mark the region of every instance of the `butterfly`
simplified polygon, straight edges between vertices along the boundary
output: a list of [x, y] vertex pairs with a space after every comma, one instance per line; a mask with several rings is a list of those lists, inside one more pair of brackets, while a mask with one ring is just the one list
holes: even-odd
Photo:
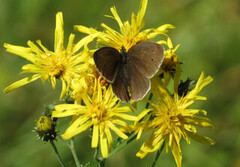
[[108, 47], [103, 47], [99, 49], [94, 53], [93, 58], [97, 69], [104, 78], [112, 85], [112, 89], [115, 95], [122, 101], [128, 102], [130, 100], [130, 96], [133, 101], [141, 100], [148, 92], [150, 90], [151, 84], [150, 80], [159, 69], [164, 59], [164, 49], [162, 45], [156, 43], [150, 42], [143, 42], [137, 44], [133, 46], [126, 52], [125, 48], [123, 46], [120, 53], [116, 48]]

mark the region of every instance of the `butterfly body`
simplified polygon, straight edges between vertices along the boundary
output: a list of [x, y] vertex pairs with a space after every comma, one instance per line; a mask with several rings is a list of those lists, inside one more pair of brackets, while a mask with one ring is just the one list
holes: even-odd
[[[95, 52], [93, 56], [96, 66], [98, 70], [107, 81], [112, 84], [112, 89], [115, 94], [120, 100], [125, 101], [129, 101], [131, 96], [132, 100], [136, 101], [142, 99], [150, 89], [150, 79], [158, 70], [163, 60], [164, 56], [163, 57], [164, 50], [162, 46], [156, 43], [150, 42], [145, 42], [134, 45], [126, 52], [125, 48], [123, 47], [120, 52], [113, 48], [109, 47], [105, 47], [101, 48]], [[130, 87], [130, 93], [128, 92]]]

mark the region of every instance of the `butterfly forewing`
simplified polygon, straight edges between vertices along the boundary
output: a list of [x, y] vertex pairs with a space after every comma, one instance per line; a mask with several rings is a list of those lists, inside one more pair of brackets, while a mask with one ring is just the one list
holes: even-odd
[[115, 79], [117, 74], [117, 69], [118, 65], [121, 60], [121, 56], [119, 52], [115, 49], [110, 47], [103, 47], [96, 51], [93, 56], [95, 63], [96, 66], [98, 70], [102, 75], [104, 77], [108, 80], [108, 82], [112, 83]]
[[148, 78], [151, 78], [158, 70], [163, 61], [164, 57], [164, 49], [162, 45], [156, 43], [150, 42], [141, 42], [143, 43], [139, 43], [130, 48], [128, 52], [129, 58], [129, 64], [130, 68], [136, 68], [136, 71], [138, 71]]

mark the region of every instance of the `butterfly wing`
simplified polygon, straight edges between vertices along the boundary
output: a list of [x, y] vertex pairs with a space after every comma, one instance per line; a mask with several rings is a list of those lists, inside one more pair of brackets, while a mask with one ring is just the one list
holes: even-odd
[[164, 58], [164, 48], [160, 45], [156, 43], [148, 42], [144, 42], [135, 45], [131, 48], [129, 49], [128, 53], [129, 57], [130, 77], [130, 81], [131, 99], [135, 101], [140, 100], [146, 95], [150, 88], [150, 79], [158, 70]]
[[150, 79], [145, 76], [141, 73], [140, 72], [136, 67], [132, 66], [130, 68], [130, 83], [131, 97], [133, 101], [137, 101], [140, 100], [146, 95], [150, 88]]
[[130, 100], [129, 91], [128, 93], [129, 79], [129, 64], [119, 64], [118, 70], [117, 73], [116, 78], [113, 83], [112, 85], [112, 89], [114, 93], [121, 101], [128, 102]]
[[95, 62], [96, 67], [101, 74], [102, 76], [106, 78], [108, 82], [113, 83], [116, 77], [118, 64], [121, 60], [121, 56], [119, 52], [115, 49], [110, 47], [105, 47], [101, 48], [94, 53], [93, 58]]
[[157, 72], [163, 61], [164, 57], [164, 49], [162, 45], [156, 43], [150, 42], [141, 42], [143, 43], [139, 43], [130, 48], [128, 52], [129, 57], [129, 61], [130, 67], [137, 68], [138, 71], [148, 78], [150, 78]]

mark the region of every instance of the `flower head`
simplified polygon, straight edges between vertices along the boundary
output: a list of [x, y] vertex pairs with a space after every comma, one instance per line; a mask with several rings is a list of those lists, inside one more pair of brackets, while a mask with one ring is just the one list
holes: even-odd
[[46, 116], [41, 116], [38, 121], [37, 124], [36, 128], [35, 129], [38, 133], [38, 137], [42, 139], [43, 141], [47, 141], [51, 140], [50, 141], [55, 139], [57, 135], [57, 131], [55, 129], [56, 124], [55, 121], [53, 121], [50, 117]]
[[52, 117], [62, 117], [73, 116], [73, 120], [68, 128], [62, 136], [65, 139], [69, 139], [78, 134], [92, 127], [92, 142], [91, 144], [92, 148], [97, 148], [100, 139], [101, 151], [104, 158], [108, 157], [108, 153], [112, 146], [113, 142], [113, 138], [111, 132], [111, 130], [115, 132], [118, 136], [126, 140], [129, 137], [123, 132], [124, 128], [126, 129], [129, 125], [123, 120], [129, 120], [134, 121], [137, 119], [133, 116], [126, 113], [132, 110], [127, 106], [120, 107], [117, 96], [115, 98], [110, 85], [107, 90], [106, 88], [101, 86], [100, 77], [95, 85], [94, 93], [91, 97], [85, 93], [83, 97], [83, 101], [85, 105], [73, 104], [66, 104], [58, 105], [54, 108], [57, 110], [52, 112]]
[[[196, 87], [187, 94], [179, 99], [175, 88], [174, 97], [172, 97], [166, 89], [161, 86], [161, 82], [159, 78], [154, 78], [152, 85], [154, 90], [153, 92], [157, 102], [149, 102], [154, 108], [148, 109], [143, 112], [138, 116], [138, 120], [140, 124], [136, 124], [137, 128], [140, 133], [138, 134], [138, 138], [141, 136], [142, 132], [148, 130], [152, 130], [151, 136], [142, 146], [137, 154], [138, 157], [143, 158], [149, 153], [158, 150], [165, 141], [164, 147], [166, 152], [168, 151], [168, 146], [170, 146], [177, 165], [179, 167], [181, 167], [182, 151], [180, 145], [180, 141], [182, 138], [186, 140], [189, 145], [190, 143], [190, 138], [202, 143], [207, 144], [213, 145], [214, 141], [207, 137], [201, 136], [197, 134], [197, 130], [195, 126], [210, 127], [214, 128], [210, 120], [204, 117], [195, 116], [200, 113], [205, 115], [208, 113], [206, 111], [199, 109], [190, 109], [189, 106], [197, 100], [206, 100], [206, 98], [198, 95], [202, 88], [208, 84], [213, 80], [210, 76], [206, 77], [203, 72], [197, 82]], [[142, 121], [144, 117], [146, 117], [144, 121]]]
[[[39, 46], [30, 41], [27, 41], [28, 47], [17, 46], [5, 43], [4, 46], [8, 52], [15, 54], [24, 58], [33, 63], [22, 66], [22, 73], [31, 73], [35, 75], [27, 77], [12, 84], [5, 89], [3, 93], [8, 93], [8, 92], [41, 78], [42, 82], [48, 79], [50, 79], [52, 87], [55, 88], [56, 84], [56, 79], [60, 79], [62, 82], [62, 90], [60, 98], [61, 98], [67, 93], [69, 85], [71, 85], [72, 79], [80, 75], [81, 72], [86, 70], [85, 66], [83, 62], [87, 61], [88, 57], [89, 57], [88, 53], [87, 44], [94, 39], [91, 35], [81, 39], [78, 43], [74, 44], [75, 35], [73, 34], [70, 35], [67, 47], [65, 49], [63, 45], [64, 38], [63, 21], [63, 17], [61, 12], [58, 12], [56, 16], [55, 43], [54, 41], [54, 51], [50, 51], [45, 47], [42, 44], [40, 40], [36, 41]], [[83, 47], [84, 45], [84, 50], [81, 52], [77, 52]]]
[[117, 12], [116, 7], [111, 7], [110, 9], [112, 13], [112, 16], [107, 15], [107, 16], [116, 20], [119, 26], [120, 30], [120, 32], [119, 32], [115, 30], [103, 23], [101, 25], [104, 29], [104, 31], [98, 31], [92, 28], [88, 28], [83, 26], [74, 26], [77, 31], [89, 34], [97, 34], [98, 42], [114, 48], [120, 51], [123, 47], [128, 51], [132, 46], [138, 43], [147, 41], [161, 34], [164, 34], [168, 32], [168, 29], [172, 29], [176, 27], [169, 24], [165, 24], [155, 29], [154, 28], [146, 29], [142, 31], [141, 30], [144, 26], [144, 18], [147, 6], [148, 0], [141, 0], [141, 3], [137, 15], [133, 14], [132, 12], [131, 23], [129, 23], [129, 21], [122, 22], [122, 21]]
[[162, 44], [163, 44], [167, 46], [168, 48], [164, 53], [165, 57], [160, 69], [158, 73], [158, 74], [162, 74], [165, 82], [164, 81], [163, 87], [165, 87], [169, 84], [171, 77], [174, 77], [175, 75], [179, 75], [180, 73], [181, 72], [179, 59], [175, 52], [176, 52], [179, 46], [181, 46], [178, 44], [174, 49], [172, 42], [170, 38], [168, 36], [167, 41], [162, 40], [157, 43]]
[[94, 91], [95, 83], [99, 78], [100, 76], [100, 82], [102, 87], [107, 86], [107, 83], [105, 79], [101, 77], [99, 72], [97, 70], [95, 64], [94, 66], [93, 58], [90, 58], [88, 62], [86, 62], [87, 70], [84, 72], [78, 77], [74, 79], [71, 85], [71, 95], [73, 99], [74, 99], [76, 104], [81, 104], [83, 97], [85, 94], [92, 95]]

